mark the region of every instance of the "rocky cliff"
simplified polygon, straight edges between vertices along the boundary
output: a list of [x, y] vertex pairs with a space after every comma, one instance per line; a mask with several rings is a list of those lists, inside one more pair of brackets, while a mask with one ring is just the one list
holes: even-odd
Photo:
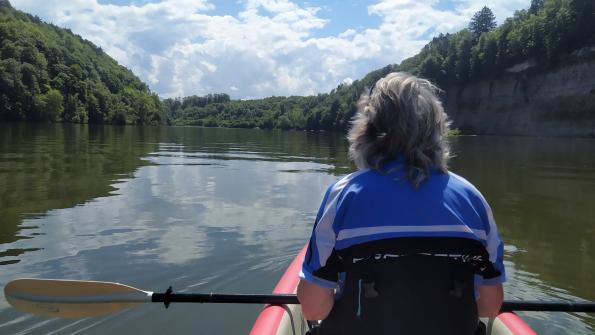
[[505, 74], [496, 79], [471, 83], [462, 88], [447, 91], [446, 100], [446, 109], [453, 122], [453, 127], [461, 129], [463, 133], [478, 134], [510, 135], [595, 137], [595, 46], [589, 46], [575, 52], [558, 63], [559, 65], [553, 68], [544, 68], [532, 62], [519, 64], [507, 70]]

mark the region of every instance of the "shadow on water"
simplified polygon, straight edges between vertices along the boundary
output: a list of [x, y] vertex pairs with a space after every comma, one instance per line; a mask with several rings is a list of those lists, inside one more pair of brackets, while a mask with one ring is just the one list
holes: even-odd
[[[353, 169], [345, 155], [347, 148], [347, 142], [343, 135], [335, 133], [269, 130], [210, 128], [182, 127], [162, 128], [162, 138], [167, 139], [168, 143], [162, 143], [161, 151], [153, 154], [159, 157], [182, 158], [203, 158], [217, 160], [251, 160], [295, 162], [314, 162], [318, 164], [328, 164], [324, 172], [338, 175], [347, 173]], [[152, 162], [159, 164], [158, 160]]]
[[33, 238], [38, 227], [22, 225], [23, 220], [36, 218], [44, 215], [49, 210], [76, 206], [98, 197], [109, 195], [115, 189], [110, 185], [118, 179], [130, 177], [135, 170], [148, 163], [139, 159], [157, 148], [158, 133], [149, 131], [145, 128], [131, 127], [111, 127], [63, 124], [0, 124], [0, 245], [26, 238]]

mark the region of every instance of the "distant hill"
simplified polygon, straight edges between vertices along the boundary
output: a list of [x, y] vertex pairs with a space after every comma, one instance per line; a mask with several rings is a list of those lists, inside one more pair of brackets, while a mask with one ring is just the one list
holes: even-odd
[[[466, 87], [482, 81], [493, 81], [504, 77], [517, 70], [519, 64], [532, 64], [530, 71], [548, 72], [569, 62], [569, 55], [582, 47], [593, 43], [595, 34], [595, 0], [532, 0], [531, 8], [517, 12], [497, 28], [490, 10], [486, 7], [476, 14], [469, 27], [453, 34], [440, 35], [434, 38], [416, 55], [397, 64], [373, 71], [350, 85], [342, 84], [328, 94], [305, 97], [276, 97], [246, 101], [218, 101], [202, 106], [185, 103], [188, 98], [165, 99], [169, 122], [176, 124], [190, 124], [210, 126], [342, 130], [347, 127], [356, 110], [356, 102], [363, 91], [371, 86], [380, 78], [392, 71], [404, 71], [430, 79], [446, 92], [443, 97], [447, 105], [447, 110], [454, 116], [455, 126], [465, 127], [466, 121], [457, 122], [455, 108], [469, 107], [461, 97]], [[559, 106], [559, 114], [570, 108], [582, 108], [579, 114], [582, 119], [591, 109], [595, 115], [595, 99], [582, 92], [577, 96], [563, 99], [567, 107]], [[476, 123], [468, 127], [470, 132], [485, 132]], [[528, 92], [521, 92], [520, 100], [527, 99]], [[547, 108], [548, 104], [541, 101], [541, 107]], [[514, 133], [523, 134], [523, 128]], [[595, 120], [595, 116], [585, 116]], [[518, 104], [517, 100], [509, 104]], [[580, 80], [576, 77], [569, 80]]]
[[98, 47], [68, 30], [43, 22], [37, 17], [15, 10], [7, 0], [0, 0], [0, 120], [11, 121], [53, 121], [84, 123], [133, 124], [158, 124], [166, 119], [159, 97], [155, 94], [129, 70], [121, 66]]

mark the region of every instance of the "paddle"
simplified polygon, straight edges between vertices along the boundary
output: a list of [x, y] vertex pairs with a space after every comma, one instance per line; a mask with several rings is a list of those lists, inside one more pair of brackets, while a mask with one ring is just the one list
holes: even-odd
[[[260, 304], [298, 304], [297, 296], [290, 294], [200, 294], [172, 293], [171, 287], [164, 293], [155, 293], [116, 283], [91, 281], [38, 279], [18, 279], [8, 283], [3, 290], [8, 302], [16, 308], [22, 311], [35, 314], [55, 317], [78, 318], [103, 315], [113, 313], [145, 303], [156, 302], [164, 303], [167, 308], [171, 302], [199, 303], [227, 303]], [[570, 312], [595, 312], [595, 302], [553, 302], [531, 301], [505, 301], [501, 311], [535, 311]]]

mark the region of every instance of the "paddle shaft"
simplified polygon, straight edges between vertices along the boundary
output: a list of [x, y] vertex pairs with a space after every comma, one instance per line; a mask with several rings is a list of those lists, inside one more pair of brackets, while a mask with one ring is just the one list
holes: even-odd
[[272, 304], [276, 305], [289, 304], [299, 304], [296, 294], [225, 294], [207, 293], [209, 294], [191, 293], [187, 294], [183, 293], [153, 293], [151, 300], [154, 302], [162, 302], [166, 304], [175, 302], [176, 303], [227, 303], [250, 304]]
[[[153, 293], [152, 298], [152, 302], [161, 302], [167, 305], [172, 302], [195, 303], [227, 303], [250, 304], [271, 304], [275, 305], [286, 304], [299, 304], [296, 295], [292, 294], [215, 294], [217, 293], [201, 294], [167, 293]], [[501, 311], [537, 311], [560, 312], [584, 312], [591, 313], [595, 312], [595, 303], [589, 302], [566, 302], [558, 301], [554, 302], [548, 301], [505, 301], [502, 306]]]
[[531, 311], [554, 312], [576, 312], [595, 313], [595, 302], [576, 302], [554, 301], [504, 301], [502, 306], [501, 311]]

